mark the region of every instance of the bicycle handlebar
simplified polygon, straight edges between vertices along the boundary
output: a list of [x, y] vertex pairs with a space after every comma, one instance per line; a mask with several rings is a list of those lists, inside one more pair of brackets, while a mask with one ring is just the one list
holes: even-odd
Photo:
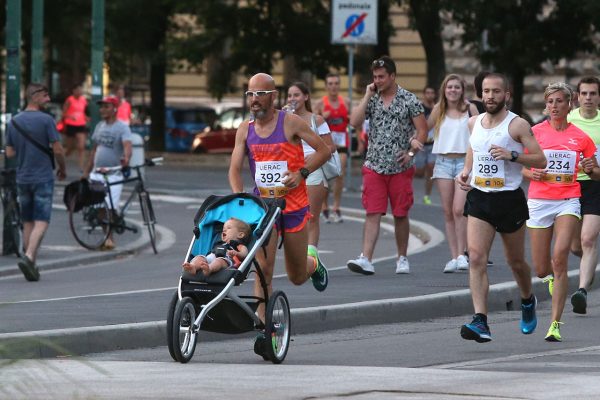
[[151, 159], [145, 159], [145, 162], [142, 164], [134, 166], [124, 166], [126, 167], [119, 166], [109, 167], [105, 167], [95, 168], [95, 172], [99, 173], [104, 174], [114, 171], [121, 171], [128, 168], [138, 169], [145, 166], [149, 166], [162, 165], [164, 158], [162, 157], [156, 157]]

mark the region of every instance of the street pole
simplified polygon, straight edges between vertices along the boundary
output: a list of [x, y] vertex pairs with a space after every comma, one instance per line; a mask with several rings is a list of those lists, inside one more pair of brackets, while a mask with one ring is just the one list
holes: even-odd
[[[351, 43], [348, 47], [348, 94], [349, 104], [347, 105], [348, 111], [348, 116], [351, 117], [352, 107], [352, 101], [353, 93], [352, 84], [353, 80], [354, 60], [354, 53], [355, 45]], [[348, 129], [349, 141], [347, 162], [346, 171], [346, 188], [349, 192], [353, 187], [352, 182], [352, 139], [354, 135], [356, 135], [357, 130], [348, 123]]]
[[91, 130], [93, 130], [100, 119], [98, 106], [96, 102], [102, 99], [104, 50], [105, 11], [105, 0], [92, 0], [92, 27], [91, 50], [91, 64], [92, 86], [91, 90], [92, 100], [90, 105], [91, 121]]
[[44, 0], [33, 0], [32, 23], [31, 54], [31, 82], [39, 83], [43, 83], [43, 41], [44, 21], [43, 17], [44, 13]]
[[[5, 121], [7, 125], [10, 121], [11, 117], [20, 111], [21, 66], [20, 61], [21, 29], [21, 0], [7, 0], [6, 7], [6, 72], [6, 110]], [[2, 255], [13, 254], [15, 245], [11, 234], [10, 233], [11, 220], [7, 217], [6, 208], [3, 207], [4, 211], [3, 220], [3, 244]], [[16, 160], [5, 157], [5, 168], [14, 168], [16, 165]], [[5, 137], [1, 137], [1, 143], [3, 149], [6, 143]], [[4, 131], [6, 133], [6, 125]]]

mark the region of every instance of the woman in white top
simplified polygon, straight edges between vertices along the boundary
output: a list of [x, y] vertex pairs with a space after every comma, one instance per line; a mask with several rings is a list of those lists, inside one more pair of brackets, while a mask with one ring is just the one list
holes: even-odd
[[[283, 108], [288, 112], [293, 112], [302, 118], [324, 141], [330, 149], [332, 153], [336, 151], [336, 147], [332, 140], [329, 127], [322, 116], [312, 113], [309, 89], [305, 83], [301, 82], [295, 82], [288, 88], [287, 105]], [[308, 223], [308, 244], [317, 247], [319, 242], [320, 228], [319, 222], [322, 206], [327, 194], [329, 186], [321, 167], [310, 174], [306, 180], [309, 202], [309, 208], [312, 215]], [[316, 151], [303, 141], [304, 158], [307, 159]]]
[[463, 215], [466, 193], [455, 183], [454, 178], [462, 171], [469, 140], [468, 120], [470, 116], [478, 114], [476, 106], [465, 101], [465, 82], [459, 75], [449, 74], [443, 81], [440, 90], [441, 97], [439, 102], [435, 105], [428, 119], [428, 129], [434, 128], [434, 144], [432, 152], [437, 155], [432, 179], [435, 179], [439, 191], [444, 213], [446, 234], [452, 257], [450, 261], [445, 265], [444, 272], [448, 273], [468, 269], [468, 260], [464, 253], [466, 246], [466, 219]]

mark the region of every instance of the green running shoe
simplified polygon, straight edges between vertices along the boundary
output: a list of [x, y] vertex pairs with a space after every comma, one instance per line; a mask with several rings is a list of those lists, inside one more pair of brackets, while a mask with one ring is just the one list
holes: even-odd
[[559, 321], [552, 321], [551, 325], [545, 338], [546, 341], [557, 342], [561, 342], [562, 338], [560, 334], [560, 326], [558, 325], [563, 324], [563, 323]]
[[541, 280], [545, 283], [548, 283], [548, 290], [550, 295], [552, 296], [553, 294], [554, 276], [553, 275], [549, 275], [544, 278]]
[[325, 266], [321, 262], [318, 255], [318, 251], [316, 247], [309, 244], [307, 253], [309, 257], [313, 257], [317, 262], [317, 268], [310, 277], [311, 280], [315, 289], [321, 292], [327, 288], [328, 282], [328, 272]]

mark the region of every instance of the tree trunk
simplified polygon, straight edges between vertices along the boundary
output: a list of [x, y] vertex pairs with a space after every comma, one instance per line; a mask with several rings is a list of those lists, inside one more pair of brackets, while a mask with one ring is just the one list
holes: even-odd
[[517, 68], [512, 71], [510, 75], [512, 86], [512, 92], [511, 90], [512, 98], [512, 104], [510, 108], [512, 112], [516, 113], [518, 115], [522, 116], [524, 112], [523, 105], [524, 84], [525, 74], [522, 69]]
[[426, 56], [427, 62], [427, 85], [436, 89], [439, 88], [446, 74], [444, 49], [441, 34], [441, 20], [439, 15], [440, 9], [438, 0], [430, 0], [426, 1], [420, 0], [409, 0], [415, 26], [420, 35]]
[[150, 72], [151, 115], [151, 133], [149, 145], [150, 149], [156, 151], [163, 151], [165, 148], [165, 106], [166, 84], [166, 62], [164, 53], [163, 51], [162, 56], [156, 55], [151, 65]]

